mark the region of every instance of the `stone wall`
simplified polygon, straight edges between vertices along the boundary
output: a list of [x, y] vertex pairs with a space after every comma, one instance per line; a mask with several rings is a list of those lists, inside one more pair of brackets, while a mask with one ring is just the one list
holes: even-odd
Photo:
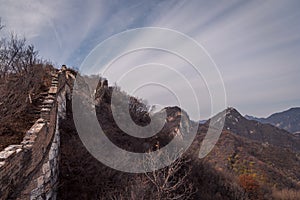
[[58, 127], [58, 122], [59, 118], [57, 118], [56, 123], [56, 128], [53, 140], [50, 149], [48, 153], [48, 157], [45, 158], [44, 162], [40, 171], [40, 172], [36, 174], [39, 175], [38, 178], [34, 179], [35, 184], [35, 188], [31, 190], [30, 195], [30, 199], [34, 200], [35, 199], [56, 199], [56, 191], [58, 183], [59, 168], [58, 167], [59, 157], [60, 137]]
[[56, 127], [53, 140], [49, 152], [47, 153], [48, 157], [44, 161], [42, 168], [38, 174], [39, 175], [35, 180], [35, 188], [31, 190], [30, 195], [30, 200], [41, 199], [56, 199], [58, 181], [59, 169], [58, 163], [60, 158], [59, 154], [60, 144], [59, 123], [59, 119], [65, 117], [66, 109], [66, 98], [70, 92], [69, 84], [65, 84], [67, 80], [65, 80], [66, 74], [62, 71], [60, 76], [59, 81], [61, 87], [56, 87], [55, 91], [56, 95], [57, 109]]
[[56, 199], [56, 188], [58, 181], [58, 173], [59, 147], [60, 141], [58, 127], [58, 115], [63, 116], [66, 92], [70, 90], [66, 84], [65, 75], [64, 71], [53, 75], [52, 79], [52, 83], [47, 96], [44, 101], [41, 110], [41, 118], [37, 120], [33, 126], [28, 130], [21, 144], [9, 146], [0, 152], [0, 199]]

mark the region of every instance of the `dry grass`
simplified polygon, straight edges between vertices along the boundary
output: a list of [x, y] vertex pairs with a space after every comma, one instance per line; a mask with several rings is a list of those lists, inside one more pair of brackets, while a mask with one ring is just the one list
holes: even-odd
[[44, 98], [42, 94], [47, 92], [50, 86], [51, 82], [51, 78], [50, 71], [53, 70], [52, 66], [35, 65], [31, 67], [30, 71], [19, 74], [12, 74], [5, 78], [7, 79], [0, 79], [0, 151], [7, 146], [11, 144], [18, 144], [22, 139], [24, 134], [30, 127], [39, 116], [40, 106]]
[[273, 198], [277, 200], [296, 200], [300, 199], [300, 190], [286, 189], [282, 189], [284, 190], [274, 190], [272, 194]]

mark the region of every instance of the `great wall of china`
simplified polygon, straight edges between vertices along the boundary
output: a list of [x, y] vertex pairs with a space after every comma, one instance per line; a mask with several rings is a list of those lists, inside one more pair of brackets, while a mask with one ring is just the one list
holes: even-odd
[[60, 117], [63, 117], [65, 113], [66, 101], [67, 96], [70, 95], [70, 87], [67, 83], [68, 79], [67, 69], [63, 69], [52, 74], [52, 83], [47, 95], [42, 105], [40, 113], [41, 116], [26, 133], [25, 136], [20, 144], [10, 145], [0, 152], [0, 199], [28, 199], [32, 200], [43, 199], [56, 199], [56, 191], [58, 184], [58, 176], [59, 170], [58, 165], [60, 152], [60, 140], [59, 125], [58, 121]]

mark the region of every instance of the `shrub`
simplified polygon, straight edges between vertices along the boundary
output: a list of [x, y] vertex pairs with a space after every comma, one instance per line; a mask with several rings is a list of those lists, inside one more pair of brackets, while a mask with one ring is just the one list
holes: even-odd
[[239, 183], [243, 189], [247, 192], [248, 192], [250, 197], [256, 197], [258, 196], [259, 186], [259, 185], [256, 179], [255, 178], [255, 174], [241, 174], [239, 177]]

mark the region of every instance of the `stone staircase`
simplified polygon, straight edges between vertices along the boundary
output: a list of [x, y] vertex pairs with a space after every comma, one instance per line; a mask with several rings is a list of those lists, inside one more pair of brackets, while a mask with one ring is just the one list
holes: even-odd
[[53, 73], [51, 86], [48, 91], [41, 94], [41, 101], [43, 101], [39, 109], [32, 110], [33, 113], [40, 115], [39, 119], [35, 121], [34, 125], [27, 131], [21, 143], [19, 144], [9, 146], [0, 152], [0, 199], [29, 199], [33, 200], [38, 199], [56, 199], [56, 190], [58, 183], [58, 166], [59, 160], [60, 138], [58, 128], [59, 120], [59, 116], [63, 115], [63, 110], [59, 107], [65, 107], [64, 102], [65, 103], [64, 99], [66, 95], [66, 91], [70, 91], [69, 87], [66, 83], [66, 78], [65, 74], [60, 71]]

